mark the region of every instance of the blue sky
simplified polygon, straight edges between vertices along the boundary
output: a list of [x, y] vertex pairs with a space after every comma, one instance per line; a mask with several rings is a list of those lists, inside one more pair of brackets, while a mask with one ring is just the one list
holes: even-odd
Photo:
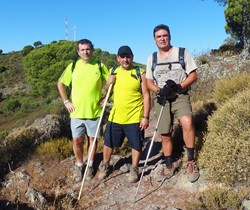
[[44, 44], [48, 44], [52, 41], [62, 40], [66, 39], [66, 32], [65, 19], [68, 18], [68, 40], [78, 40], [83, 38], [87, 38], [91, 40], [96, 48], [100, 48], [104, 51], [116, 54], [118, 48], [122, 45], [129, 45], [132, 49], [134, 53], [134, 61], [145, 64], [148, 56], [153, 52], [157, 50], [153, 38], [153, 28], [157, 25], [163, 23], [169, 25], [171, 31], [172, 41], [172, 45], [177, 46], [186, 47], [195, 56], [209, 52], [209, 50], [218, 48], [228, 36], [225, 32], [224, 26], [226, 25], [224, 14], [225, 7], [223, 7], [213, 0], [164, 0], [160, 1], [142, 0], [126, 0], [124, 1], [114, 0], [41, 0], [0, 0], [0, 17], [1, 21], [0, 26], [0, 48], [5, 53], [22, 50], [25, 45], [33, 45], [35, 41], [40, 41]]

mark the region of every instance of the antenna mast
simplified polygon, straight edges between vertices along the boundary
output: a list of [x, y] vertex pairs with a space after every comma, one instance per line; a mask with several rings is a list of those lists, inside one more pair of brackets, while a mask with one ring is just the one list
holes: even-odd
[[76, 41], [76, 26], [74, 26], [74, 41]]
[[68, 42], [68, 17], [66, 15], [65, 26], [65, 33], [66, 39]]

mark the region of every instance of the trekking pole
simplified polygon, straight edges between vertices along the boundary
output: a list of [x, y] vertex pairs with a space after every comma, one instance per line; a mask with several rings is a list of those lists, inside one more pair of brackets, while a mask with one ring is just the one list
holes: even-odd
[[94, 139], [90, 152], [89, 156], [88, 154], [88, 159], [86, 167], [82, 181], [80, 191], [78, 196], [78, 200], [80, 200], [82, 190], [84, 183], [88, 168], [90, 160], [91, 154], [92, 156], [93, 151], [96, 141], [97, 137], [100, 127], [104, 113], [107, 102], [109, 98], [110, 93], [112, 88], [112, 82], [109, 87], [108, 91], [105, 98], [102, 110], [98, 124]]
[[159, 124], [162, 114], [166, 101], [166, 97], [165, 96], [162, 102], [162, 105], [159, 116], [157, 122], [153, 136], [151, 140], [150, 146], [147, 154], [143, 168], [140, 179], [138, 185], [135, 195], [134, 199], [134, 203], [136, 201], [136, 197], [139, 190], [140, 185], [144, 174], [145, 169], [147, 165], [147, 162], [151, 152], [153, 144], [158, 128]]

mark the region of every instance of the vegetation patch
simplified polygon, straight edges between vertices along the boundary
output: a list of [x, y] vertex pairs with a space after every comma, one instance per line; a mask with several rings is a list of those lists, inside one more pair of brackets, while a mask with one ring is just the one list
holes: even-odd
[[238, 93], [240, 93], [246, 89], [250, 89], [250, 82], [249, 84], [250, 78], [250, 74], [248, 73], [245, 73], [241, 74], [233, 75], [228, 78], [226, 78], [216, 81], [215, 85], [214, 94], [213, 94], [215, 99], [218, 103], [222, 103], [228, 101]]
[[221, 182], [231, 185], [238, 183], [242, 183], [250, 185], [250, 167], [249, 169], [250, 161], [250, 89], [248, 89], [243, 92], [238, 94], [223, 104], [214, 113], [208, 120], [208, 131], [204, 138], [204, 144], [199, 156], [199, 160], [200, 166], [207, 168], [212, 179]]
[[6, 173], [9, 169], [9, 166], [14, 167], [14, 168], [23, 161], [27, 160], [27, 159], [34, 151], [36, 145], [34, 143], [34, 139], [36, 139], [40, 134], [37, 129], [31, 126], [27, 128], [20, 128], [9, 134], [0, 145], [0, 157], [1, 155], [0, 164], [1, 171], [0, 173], [0, 177], [1, 177], [6, 174]]
[[47, 159], [54, 159], [61, 160], [71, 156], [73, 154], [72, 147], [72, 141], [66, 138], [59, 138], [57, 139], [53, 139], [49, 140], [42, 144], [37, 147], [36, 152], [37, 155]]
[[197, 201], [191, 205], [186, 209], [191, 210], [202, 210], [221, 209], [240, 210], [244, 209], [242, 205], [242, 201], [244, 197], [245, 192], [239, 191], [237, 191], [233, 189], [228, 189], [219, 187], [215, 186], [217, 187], [212, 187], [197, 195]]

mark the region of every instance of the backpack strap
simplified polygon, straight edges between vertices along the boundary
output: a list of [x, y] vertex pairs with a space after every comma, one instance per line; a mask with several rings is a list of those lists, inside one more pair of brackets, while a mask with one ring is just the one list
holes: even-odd
[[116, 64], [112, 69], [111, 71], [111, 75], [116, 75], [118, 73], [115, 73], [115, 69], [116, 70], [118, 66]]
[[151, 67], [153, 73], [153, 71], [154, 71], [157, 64], [157, 52], [154, 52], [152, 55], [152, 69]]
[[72, 63], [71, 71], [73, 74], [73, 72], [75, 68], [76, 62], [78, 61], [78, 57], [77, 59], [74, 59]]
[[185, 71], [185, 63], [184, 58], [185, 48], [180, 47], [179, 50], [179, 61], [182, 66], [182, 67]]
[[102, 71], [101, 62], [100, 61], [97, 61], [98, 67], [102, 75]]
[[141, 84], [142, 81], [140, 71], [140, 70], [139, 66], [135, 66], [137, 77], [140, 81]]
[[152, 67], [151, 67], [153, 78], [156, 84], [157, 84], [157, 81], [155, 77], [154, 76], [154, 72], [155, 68], [157, 65], [157, 52], [154, 52], [152, 55]]

